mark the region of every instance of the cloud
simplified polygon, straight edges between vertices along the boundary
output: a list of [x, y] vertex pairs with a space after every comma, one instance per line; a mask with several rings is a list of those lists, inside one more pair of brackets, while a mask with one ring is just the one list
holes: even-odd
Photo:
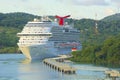
[[90, 6], [95, 5], [99, 5], [100, 7], [100, 5], [104, 6], [109, 4], [104, 0], [74, 0], [74, 3], [78, 5]]
[[19, 0], [22, 2], [28, 2], [30, 0]]
[[116, 5], [116, 6], [120, 7], [120, 0], [112, 0], [110, 1]]
[[109, 15], [116, 13], [114, 12], [116, 11], [110, 8], [107, 8], [105, 11], [106, 14]]
[[120, 0], [111, 0], [111, 2], [120, 3]]
[[66, 3], [64, 2], [70, 3], [76, 5], [89, 6], [97, 5], [102, 6], [109, 5], [109, 3], [105, 0], [55, 0], [58, 1], [62, 3]]

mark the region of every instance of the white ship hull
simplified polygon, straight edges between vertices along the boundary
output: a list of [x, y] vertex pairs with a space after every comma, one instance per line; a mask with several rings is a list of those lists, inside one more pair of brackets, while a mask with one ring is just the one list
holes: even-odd
[[[20, 49], [25, 56], [26, 58], [31, 59], [42, 59], [52, 57], [58, 56], [62, 54], [70, 54], [71, 50], [72, 52], [71, 48], [55, 48], [52, 46], [48, 47], [47, 45], [30, 45], [32, 46], [28, 45], [27, 46], [23, 45], [18, 45]], [[82, 47], [77, 48], [79, 49]]]
[[56, 52], [55, 49], [50, 47], [50, 48], [45, 47], [45, 45], [33, 45], [31, 46], [19, 45], [19, 47], [22, 52], [26, 57], [26, 58], [31, 59], [44, 59], [45, 58], [57, 56], [58, 55], [54, 52]]

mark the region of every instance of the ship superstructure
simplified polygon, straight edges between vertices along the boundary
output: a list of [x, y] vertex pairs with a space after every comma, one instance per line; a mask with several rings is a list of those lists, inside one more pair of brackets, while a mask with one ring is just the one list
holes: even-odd
[[[18, 44], [19, 47], [22, 52], [27, 58], [31, 59], [35, 58], [44, 59], [44, 58], [57, 56], [61, 54], [71, 54], [69, 53], [73, 50], [72, 49], [76, 50], [81, 48], [80, 41], [80, 31], [76, 29], [71, 25], [65, 24], [63, 23], [64, 21], [59, 22], [59, 23], [56, 21], [51, 21], [48, 17], [44, 17], [40, 20], [36, 19], [33, 20], [35, 21], [31, 21], [26, 24], [23, 29], [22, 32], [18, 33], [17, 36], [20, 37]], [[57, 15], [57, 18], [64, 20], [63, 18], [69, 17], [68, 16], [62, 17], [58, 17]]]

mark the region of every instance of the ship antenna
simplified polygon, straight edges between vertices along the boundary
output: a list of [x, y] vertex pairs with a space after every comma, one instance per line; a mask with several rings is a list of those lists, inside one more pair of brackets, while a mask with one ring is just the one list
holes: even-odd
[[98, 34], [99, 33], [98, 28], [97, 18], [97, 14], [95, 14], [95, 24], [94, 31], [95, 29], [95, 34]]

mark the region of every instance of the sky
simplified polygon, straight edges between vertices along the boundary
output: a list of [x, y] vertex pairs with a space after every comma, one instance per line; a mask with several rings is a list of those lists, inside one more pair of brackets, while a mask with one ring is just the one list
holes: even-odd
[[63, 16], [66, 15], [71, 15], [71, 18], [81, 19], [83, 18], [98, 19], [98, 20], [102, 19], [107, 16], [117, 13], [119, 13], [120, 11], [120, 0], [0, 0], [0, 13], [4, 13], [19, 12], [23, 12], [32, 14], [40, 16], [55, 15]]

